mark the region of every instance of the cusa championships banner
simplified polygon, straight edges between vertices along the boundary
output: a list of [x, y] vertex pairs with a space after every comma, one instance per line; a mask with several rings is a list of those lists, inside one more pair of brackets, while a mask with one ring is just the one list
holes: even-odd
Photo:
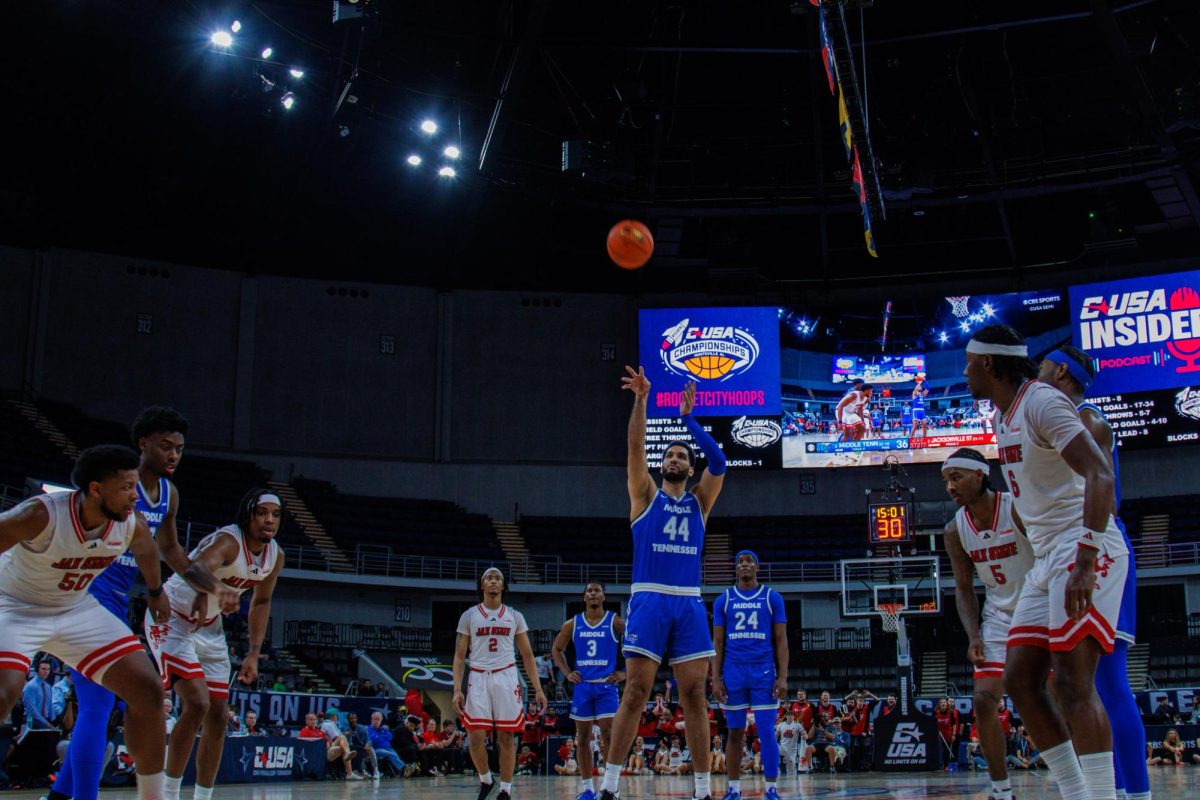
[[1073, 342], [1095, 359], [1099, 371], [1088, 396], [1101, 396], [1187, 386], [1200, 383], [1200, 272], [1194, 271], [1070, 287]]
[[781, 413], [778, 308], [712, 308], [643, 309], [639, 313], [639, 356], [651, 385], [647, 414], [649, 418], [677, 417], [681, 395], [688, 381], [697, 382], [695, 413], [697, 417], [757, 415], [778, 417]]

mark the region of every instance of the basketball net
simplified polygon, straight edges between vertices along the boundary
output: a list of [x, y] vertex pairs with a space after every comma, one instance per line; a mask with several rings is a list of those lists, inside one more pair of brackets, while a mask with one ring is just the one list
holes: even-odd
[[905, 605], [898, 603], [886, 603], [878, 605], [877, 610], [881, 618], [882, 624], [882, 628], [885, 633], [896, 633], [898, 630], [898, 620]]
[[954, 297], [946, 297], [945, 300], [951, 304], [953, 315], [957, 318], [963, 318], [969, 315], [968, 302], [970, 296], [958, 296]]

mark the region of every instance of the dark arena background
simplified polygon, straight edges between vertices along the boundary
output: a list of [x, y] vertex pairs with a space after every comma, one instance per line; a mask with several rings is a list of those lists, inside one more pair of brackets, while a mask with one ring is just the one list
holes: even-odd
[[[438, 723], [451, 720], [456, 627], [490, 565], [507, 577], [506, 604], [523, 612], [551, 709], [526, 714], [514, 797], [571, 800], [582, 790], [568, 768], [573, 686], [549, 661], [556, 632], [582, 606], [585, 584], [604, 582], [608, 609], [628, 615], [634, 553], [625, 470], [631, 395], [620, 388], [626, 365], [643, 366], [651, 384], [644, 446], [655, 480], [667, 444], [690, 437], [678, 413], [688, 380], [697, 382], [696, 415], [730, 462], [722, 494], [705, 528], [701, 591], [706, 609], [735, 581], [734, 554], [754, 550], [761, 580], [784, 598], [789, 655], [786, 702], [866, 703], [867, 717], [839, 762], [833, 728], [811, 730], [809, 772], [783, 771], [780, 797], [987, 798], [992, 790], [974, 735], [973, 670], [942, 530], [955, 513], [939, 465], [963, 445], [992, 458], [992, 485], [1003, 488], [990, 405], [967, 388], [965, 346], [976, 330], [1002, 322], [1024, 333], [1034, 361], [1068, 343], [1084, 349], [1098, 375], [1087, 396], [1108, 414], [1119, 446], [1123, 518], [1137, 558], [1136, 639], [1127, 670], [1151, 748], [1150, 787], [1159, 798], [1193, 796], [1200, 784], [1200, 485], [1200, 5], [1188, 0], [1092, 0], [916, 3], [899, 0], [656, 0], [558, 4], [544, 0], [299, 0], [150, 2], [47, 0], [6, 7], [2, 85], [7, 135], [0, 172], [0, 511], [69, 484], [74, 457], [91, 445], [130, 442], [130, 424], [146, 406], [171, 405], [191, 422], [178, 472], [178, 535], [186, 551], [234, 518], [243, 492], [260, 485], [282, 497], [288, 514], [276, 538], [286, 554], [255, 682], [234, 684], [216, 798], [474, 797], [479, 785], [461, 737], [440, 738]], [[3, 786], [33, 799], [49, 792], [74, 725], [74, 694], [59, 686], [57, 715], [42, 726], [21, 702], [2, 726]], [[412, 715], [424, 746], [376, 781], [359, 753], [349, 777], [320, 741], [297, 739], [307, 713], [380, 713], [399, 739]], [[662, 667], [641, 725], [647, 768], [622, 778], [622, 798], [691, 797], [690, 753], [670, 755], [680, 694]], [[1014, 793], [1023, 800], [1061, 796], [1048, 772], [1035, 766], [1017, 708], [1006, 728]], [[655, 248], [645, 267], [622, 270], [606, 254], [606, 235], [623, 219], [645, 223]], [[120, 716], [112, 718], [101, 797], [136, 797]], [[873, 386], [861, 438], [844, 432], [839, 405], [859, 379]], [[236, 673], [249, 645], [246, 601], [223, 621]], [[752, 730], [741, 793], [762, 796], [761, 739], [775, 732]], [[943, 697], [958, 714], [948, 737], [929, 716]], [[902, 704], [910, 735], [882, 714], [891, 694]], [[141, 636], [146, 587], [139, 587], [127, 620]], [[710, 693], [712, 735], [727, 741], [725, 716]], [[1174, 728], [1182, 745], [1179, 769], [1163, 741]], [[242, 737], [251, 711], [269, 736]], [[532, 680], [518, 657], [524, 700], [533, 702]], [[711, 796], [726, 796], [726, 776], [716, 771]], [[57, 684], [67, 668], [47, 654]]]

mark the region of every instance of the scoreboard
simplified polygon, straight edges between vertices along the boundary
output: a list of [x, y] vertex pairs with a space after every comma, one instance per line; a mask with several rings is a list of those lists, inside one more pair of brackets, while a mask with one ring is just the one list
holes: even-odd
[[871, 544], [901, 544], [911, 542], [913, 536], [911, 527], [913, 508], [913, 500], [912, 491], [905, 489], [891, 489], [887, 490], [868, 490], [868, 527]]

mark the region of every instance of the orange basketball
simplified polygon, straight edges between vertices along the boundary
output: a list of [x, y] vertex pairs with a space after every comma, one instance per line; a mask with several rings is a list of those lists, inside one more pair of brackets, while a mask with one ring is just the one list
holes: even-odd
[[619, 222], [610, 229], [607, 240], [607, 252], [612, 261], [620, 267], [629, 270], [637, 269], [645, 265], [652, 255], [654, 247], [653, 237], [646, 225], [639, 221], [626, 219]]

